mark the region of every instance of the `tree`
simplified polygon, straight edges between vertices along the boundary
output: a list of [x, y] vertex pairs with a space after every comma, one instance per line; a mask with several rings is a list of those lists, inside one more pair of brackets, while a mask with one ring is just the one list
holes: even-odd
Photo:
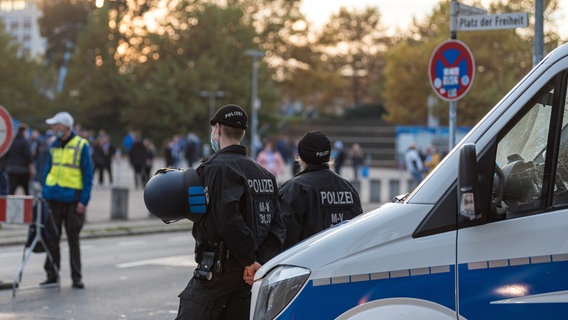
[[102, 7], [92, 11], [84, 31], [78, 35], [69, 67], [68, 78], [65, 84], [65, 88], [56, 99], [54, 104], [59, 108], [63, 106], [76, 113], [77, 121], [87, 127], [103, 129], [110, 133], [121, 134], [130, 120], [124, 118], [124, 114], [133, 106], [131, 98], [138, 89], [135, 83], [131, 83], [134, 65], [131, 61], [137, 57], [129, 47], [130, 42], [138, 43], [146, 30], [138, 30], [139, 23], [134, 22], [141, 18], [157, 1], [133, 1], [117, 0], [115, 1], [105, 1]]
[[[131, 127], [144, 127], [149, 135], [163, 138], [179, 132], [194, 131], [203, 136], [207, 135], [209, 114], [208, 100], [199, 95], [202, 90], [221, 90], [225, 92], [225, 100], [219, 103], [234, 103], [242, 105], [246, 110], [250, 103], [251, 60], [244, 55], [245, 50], [258, 47], [254, 42], [256, 33], [253, 27], [244, 23], [243, 12], [239, 7], [223, 7], [211, 4], [206, 1], [180, 1], [177, 7], [171, 10], [162, 28], [163, 34], [149, 34], [140, 45], [144, 56], [144, 62], [137, 65], [132, 75], [132, 81], [144, 92], [136, 92], [131, 98], [136, 109], [125, 110], [123, 116]], [[262, 62], [259, 75], [259, 93], [262, 103], [262, 111], [268, 113], [276, 101], [275, 90], [266, 71], [266, 65]]]
[[0, 104], [8, 110], [12, 116], [33, 126], [39, 125], [46, 114], [41, 107], [45, 105], [45, 99], [40, 93], [40, 88], [36, 76], [39, 69], [37, 62], [30, 60], [18, 54], [18, 46], [6, 32], [5, 34], [3, 25], [0, 22], [0, 64], [0, 100]]
[[354, 8], [351, 12], [342, 6], [337, 14], [333, 15], [320, 33], [316, 44], [321, 60], [325, 61], [325, 71], [335, 73], [335, 78], [340, 77], [344, 79], [339, 86], [335, 87], [333, 100], [343, 108], [366, 104], [376, 103], [380, 101], [379, 90], [374, 89], [382, 84], [381, 76], [384, 65], [383, 56], [391, 39], [385, 35], [385, 29], [380, 23], [380, 14], [378, 9], [369, 7], [359, 11]]
[[48, 60], [53, 61], [59, 67], [63, 62], [64, 53], [73, 47], [79, 34], [86, 25], [89, 14], [92, 10], [92, 5], [93, 1], [85, 0], [78, 1], [66, 0], [53, 0], [51, 1], [40, 1], [40, 8], [43, 13], [39, 20], [41, 33], [47, 40], [46, 56]]
[[65, 85], [65, 89], [56, 100], [56, 105], [67, 108], [75, 113], [76, 122], [80, 123], [87, 127], [94, 127], [114, 133], [118, 132], [122, 129], [121, 116], [121, 110], [129, 104], [124, 99], [125, 94], [129, 89], [129, 85], [125, 83], [125, 78], [119, 74], [117, 65], [120, 61], [115, 58], [116, 42], [108, 39], [111, 32], [109, 25], [109, 17], [107, 7], [95, 11], [91, 16], [85, 30], [79, 37], [69, 68], [69, 74]]
[[[449, 3], [441, 2], [433, 11], [429, 18], [422, 23], [415, 22], [414, 29], [391, 49], [387, 56], [387, 66], [385, 70], [386, 85], [384, 95], [387, 112], [386, 120], [399, 124], [425, 125], [427, 117], [426, 100], [434, 94], [428, 80], [428, 65], [431, 54], [436, 46], [449, 38]], [[476, 72], [473, 84], [468, 94], [458, 101], [458, 125], [470, 126], [478, 122], [482, 116], [500, 100], [532, 67], [532, 32], [527, 29], [520, 30], [507, 30], [462, 32], [458, 33], [458, 39], [466, 43], [472, 52], [476, 66]], [[506, 3], [499, 2], [491, 4], [489, 12], [503, 12], [532, 11], [527, 2], [520, 0], [513, 0]], [[438, 99], [435, 109], [443, 124], [448, 119], [447, 102]], [[546, 37], [547, 48], [556, 47], [559, 37], [552, 31], [548, 31]], [[549, 0], [547, 10], [552, 10], [557, 3]]]

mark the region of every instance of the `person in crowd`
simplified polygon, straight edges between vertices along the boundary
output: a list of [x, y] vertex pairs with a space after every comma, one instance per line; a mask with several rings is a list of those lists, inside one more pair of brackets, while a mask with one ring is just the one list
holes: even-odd
[[183, 158], [183, 151], [185, 142], [179, 134], [175, 134], [172, 138], [171, 148], [172, 158], [173, 160], [172, 167], [177, 168], [181, 167], [180, 166], [181, 159]]
[[114, 146], [111, 142], [109, 136], [103, 132], [99, 136], [95, 141], [93, 148], [93, 159], [95, 170], [95, 172], [98, 172], [98, 180], [99, 186], [104, 186], [104, 175], [105, 171], [108, 173], [109, 183], [111, 186], [113, 184], [112, 161], [116, 152], [116, 148]]
[[30, 195], [29, 182], [35, 174], [35, 167], [33, 163], [32, 152], [31, 146], [28, 137], [28, 128], [26, 124], [20, 123], [16, 134], [6, 155], [6, 171], [8, 176], [9, 186], [9, 194], [16, 194], [17, 189], [21, 187], [26, 195]]
[[145, 174], [146, 171], [145, 168], [147, 164], [147, 151], [142, 140], [140, 132], [136, 131], [137, 132], [133, 132], [133, 141], [130, 149], [129, 156], [129, 161], [134, 171], [134, 184], [136, 189], [143, 188], [147, 182], [148, 178]]
[[345, 161], [347, 157], [347, 155], [342, 141], [338, 140], [334, 142], [334, 149], [333, 147], [331, 158], [333, 159], [334, 169], [337, 174], [340, 175]]
[[187, 161], [188, 167], [193, 167], [194, 163], [198, 160], [200, 154], [201, 144], [199, 139], [195, 133], [191, 132], [187, 135], [186, 140], [186, 144], [184, 150], [184, 157]]
[[30, 143], [33, 162], [34, 162], [35, 174], [32, 179], [35, 182], [41, 183], [41, 180], [47, 154], [47, 148], [48, 144], [45, 137], [43, 137], [37, 129], [33, 129], [30, 138]]
[[298, 142], [298, 152], [301, 169], [300, 173], [282, 185], [279, 192], [279, 201], [283, 219], [286, 229], [286, 235], [284, 249], [288, 248], [302, 240], [327, 228], [353, 218], [362, 213], [362, 206], [358, 192], [351, 183], [331, 170], [330, 165], [331, 142], [325, 133], [317, 131], [310, 131]]
[[176, 168], [175, 147], [175, 143], [173, 139], [174, 138], [168, 138], [164, 141], [163, 145], [162, 149], [166, 168]]
[[134, 141], [134, 137], [136, 133], [137, 132], [133, 130], [129, 130], [125, 135], [123, 138], [122, 143], [125, 151], [128, 155], [130, 152], [130, 150]]
[[276, 139], [275, 145], [276, 149], [281, 155], [285, 163], [287, 163], [291, 160], [293, 160], [291, 153], [291, 146], [292, 144], [287, 136], [281, 136]]
[[349, 157], [351, 160], [352, 165], [353, 169], [354, 179], [357, 180], [359, 179], [359, 174], [361, 166], [362, 167], [364, 159], [364, 154], [361, 147], [360, 147], [359, 143], [354, 143], [350, 149], [349, 153]]
[[264, 147], [259, 153], [256, 160], [259, 164], [270, 172], [275, 176], [284, 173], [285, 169], [285, 162], [279, 151], [276, 150], [272, 141], [267, 141], [264, 146]]
[[290, 147], [291, 151], [291, 158], [292, 162], [291, 169], [291, 176], [293, 177], [297, 175], [301, 170], [301, 168], [298, 153], [297, 146], [301, 138], [300, 137], [296, 137]]
[[[4, 196], [8, 195], [9, 189], [9, 185], [8, 176], [6, 172], [6, 154], [0, 156], [0, 196]], [[1, 225], [0, 223], [0, 227], [1, 229]]]
[[427, 152], [425, 160], [425, 166], [427, 170], [428, 174], [439, 164], [441, 160], [441, 156], [436, 145], [432, 145], [427, 148]]
[[147, 138], [142, 140], [145, 147], [147, 154], [146, 159], [146, 163], [144, 169], [145, 176], [148, 180], [150, 179], [152, 175], [152, 171], [154, 160], [156, 156], [156, 149], [155, 145], [152, 140], [151, 140]]
[[195, 254], [198, 265], [191, 280], [181, 294], [177, 320], [188, 319], [249, 319], [251, 286], [255, 273], [261, 265], [280, 252], [284, 241], [285, 231], [279, 212], [277, 186], [275, 177], [247, 155], [246, 147], [241, 145], [247, 126], [247, 114], [240, 106], [229, 104], [219, 109], [211, 119], [211, 144], [215, 153], [205, 159], [196, 170], [203, 182], [208, 195], [207, 214], [199, 221], [194, 223], [192, 233], [196, 242]]
[[[84, 285], [82, 279], [80, 241], [80, 232], [84, 223], [87, 208], [91, 195], [93, 176], [93, 166], [90, 148], [87, 140], [77, 135], [73, 130], [73, 117], [67, 112], [60, 112], [45, 121], [55, 133], [56, 140], [50, 145], [43, 176], [42, 197], [46, 199], [60, 235], [62, 226], [64, 223], [69, 250], [72, 287], [78, 289], [83, 289]], [[60, 270], [60, 256], [59, 239], [56, 239], [57, 245], [50, 249], [53, 260], [46, 258], [44, 268], [47, 274], [47, 278], [41, 285], [55, 283], [58, 279], [58, 270]]]
[[257, 133], [253, 139], [253, 150], [251, 150], [251, 153], [255, 159], [258, 155], [258, 153], [262, 150], [263, 146], [260, 136]]
[[422, 158], [419, 152], [416, 147], [416, 143], [411, 143], [405, 152], [404, 157], [405, 164], [407, 172], [411, 175], [417, 184], [421, 182], [423, 178], [422, 174], [424, 170], [424, 166]]

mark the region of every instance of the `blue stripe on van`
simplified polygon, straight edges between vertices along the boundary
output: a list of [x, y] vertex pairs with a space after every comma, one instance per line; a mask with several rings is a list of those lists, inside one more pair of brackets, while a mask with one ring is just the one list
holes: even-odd
[[[459, 266], [460, 292], [460, 314], [469, 319], [521, 319], [554, 318], [561, 314], [568, 312], [568, 303], [526, 303], [504, 304], [495, 302], [521, 295], [533, 295], [568, 290], [568, 262], [565, 255], [522, 258], [464, 264]], [[382, 273], [355, 275], [326, 279], [317, 279], [310, 281], [296, 299], [283, 313], [278, 319], [297, 319], [312, 318], [331, 319], [360, 304], [375, 300], [398, 297], [404, 297], [428, 300], [446, 307], [455, 311], [454, 284], [455, 266], [442, 266], [394, 271]]]

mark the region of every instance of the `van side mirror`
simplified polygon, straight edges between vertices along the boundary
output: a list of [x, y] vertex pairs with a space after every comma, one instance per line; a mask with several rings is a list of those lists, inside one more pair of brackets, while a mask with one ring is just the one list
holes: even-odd
[[470, 221], [481, 218], [479, 202], [479, 190], [478, 171], [476, 151], [474, 143], [469, 143], [463, 145], [460, 149], [458, 175], [458, 211], [460, 216]]

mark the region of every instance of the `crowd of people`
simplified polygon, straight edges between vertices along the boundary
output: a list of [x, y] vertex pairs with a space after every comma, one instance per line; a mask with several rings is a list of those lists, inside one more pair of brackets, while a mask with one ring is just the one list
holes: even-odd
[[404, 154], [404, 167], [411, 176], [416, 184], [420, 183], [423, 179], [425, 175], [429, 174], [440, 162], [443, 156], [439, 151], [437, 146], [433, 145], [427, 147], [425, 152], [422, 152], [417, 146], [413, 141], [408, 147]]

